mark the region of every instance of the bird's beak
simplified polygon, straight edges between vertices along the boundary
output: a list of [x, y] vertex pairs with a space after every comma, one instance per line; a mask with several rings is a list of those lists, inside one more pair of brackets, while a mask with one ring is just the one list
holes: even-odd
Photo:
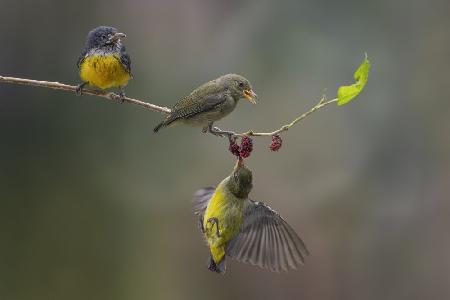
[[244, 162], [242, 158], [243, 157], [239, 157], [234, 168], [234, 170], [238, 170], [240, 168], [244, 166]]
[[244, 90], [243, 92], [244, 96], [247, 100], [253, 104], [256, 104], [258, 99], [258, 97], [256, 93], [252, 90]]
[[110, 37], [108, 41], [110, 43], [114, 43], [120, 40], [120, 38], [125, 38], [126, 36], [126, 34], [122, 33], [116, 33]]

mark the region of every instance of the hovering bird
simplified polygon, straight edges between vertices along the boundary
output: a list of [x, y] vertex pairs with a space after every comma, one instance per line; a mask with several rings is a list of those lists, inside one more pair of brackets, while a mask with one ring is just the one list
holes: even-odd
[[290, 269], [296, 269], [299, 265], [304, 263], [304, 256], [309, 254], [304, 243], [286, 221], [283, 220], [279, 214], [263, 203], [250, 200], [248, 196], [252, 188], [252, 172], [244, 165], [243, 161], [239, 159], [231, 175], [225, 178], [216, 188], [210, 187], [198, 190], [194, 197], [194, 211], [199, 217], [199, 226], [210, 249], [209, 270], [224, 274], [226, 269], [225, 257], [228, 256], [242, 262], [268, 269], [275, 272], [286, 271]]
[[88, 84], [103, 89], [118, 87], [120, 91], [119, 95], [122, 103], [124, 101], [125, 95], [124, 87], [132, 77], [130, 56], [126, 52], [125, 46], [121, 43], [121, 39], [127, 36], [123, 33], [118, 32], [116, 28], [107, 26], [100, 26], [90, 31], [87, 36], [85, 44], [77, 63], [79, 70], [79, 74], [83, 82], [77, 86], [76, 94], [81, 96], [84, 86]]
[[180, 123], [198, 127], [202, 127], [204, 132], [210, 132], [217, 135], [223, 134], [225, 132], [220, 132], [215, 128], [213, 128], [213, 123], [223, 118], [232, 112], [241, 98], [245, 98], [255, 105], [258, 98], [252, 88], [250, 82], [242, 76], [234, 74], [228, 74], [208, 82], [200, 86], [187, 96], [178, 101], [172, 109], [170, 114], [159, 124], [154, 129], [154, 133], [158, 132], [161, 128]]

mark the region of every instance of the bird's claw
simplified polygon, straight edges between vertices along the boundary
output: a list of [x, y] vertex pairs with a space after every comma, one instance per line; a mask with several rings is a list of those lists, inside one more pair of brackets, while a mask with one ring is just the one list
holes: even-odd
[[119, 96], [118, 98], [120, 103], [123, 104], [125, 101], [126, 96], [125, 95], [125, 90], [124, 92], [123, 88], [120, 88]]
[[212, 134], [216, 136], [222, 137], [227, 136], [230, 140], [234, 138], [235, 133], [230, 131], [224, 131], [217, 127], [212, 127], [212, 125], [211, 124], [208, 128], [208, 131]]
[[77, 86], [75, 90], [75, 93], [77, 96], [81, 96], [83, 94], [83, 90], [84, 86], [89, 82], [84, 82], [78, 85]]
[[211, 229], [215, 224], [216, 226], [216, 233], [217, 237], [220, 237], [221, 235], [219, 229], [219, 222], [218, 218], [214, 217], [212, 217], [207, 220], [208, 223], [212, 223]]
[[207, 130], [205, 131], [208, 132], [216, 136], [223, 137], [223, 132], [217, 127], [212, 127], [212, 124], [208, 125], [210, 126], [204, 128], [203, 130]]

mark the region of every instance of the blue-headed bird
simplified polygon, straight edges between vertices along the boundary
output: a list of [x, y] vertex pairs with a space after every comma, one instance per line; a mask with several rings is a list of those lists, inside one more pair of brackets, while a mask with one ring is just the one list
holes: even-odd
[[131, 59], [121, 41], [126, 35], [123, 33], [118, 32], [116, 28], [107, 26], [100, 26], [90, 31], [87, 36], [85, 44], [77, 63], [79, 70], [79, 74], [83, 82], [79, 84], [76, 91], [77, 95], [81, 95], [84, 86], [88, 84], [99, 88], [104, 89], [115, 87], [119, 88], [120, 91], [119, 96], [122, 103], [125, 97], [124, 87], [132, 77], [131, 68]]

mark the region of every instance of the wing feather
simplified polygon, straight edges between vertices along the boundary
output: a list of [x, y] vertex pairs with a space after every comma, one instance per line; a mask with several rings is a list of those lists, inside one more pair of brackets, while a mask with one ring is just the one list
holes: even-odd
[[85, 47], [81, 52], [78, 59], [77, 64], [78, 69], [80, 69], [83, 62], [85, 58], [87, 53], [87, 49]]
[[236, 260], [252, 264], [278, 272], [293, 269], [297, 269], [299, 265], [304, 264], [304, 257], [308, 252], [303, 242], [289, 225], [283, 220], [279, 214], [263, 203], [250, 200], [246, 204], [243, 221], [239, 233], [228, 243], [226, 252], [228, 256], [235, 258]]
[[120, 61], [124, 67], [127, 72], [129, 73], [132, 78], [133, 76], [131, 70], [131, 59], [129, 55], [126, 51], [126, 49], [124, 45], [121, 45], [120, 50]]
[[195, 214], [203, 214], [206, 209], [209, 202], [215, 190], [215, 187], [210, 186], [212, 187], [208, 187], [200, 189], [194, 194], [193, 205], [193, 209]]
[[193, 209], [195, 214], [198, 215], [199, 219], [199, 229], [202, 230], [203, 226], [203, 219], [204, 213], [213, 194], [215, 190], [215, 187], [208, 187], [200, 189], [194, 194], [193, 203]]
[[182, 119], [187, 119], [201, 113], [211, 111], [219, 105], [223, 104], [227, 99], [227, 95], [223, 93], [214, 93], [216, 94], [207, 95], [198, 100], [192, 95], [191, 95], [179, 101], [174, 107], [171, 114], [167, 118], [165, 121], [165, 126], [169, 125], [177, 120]]

